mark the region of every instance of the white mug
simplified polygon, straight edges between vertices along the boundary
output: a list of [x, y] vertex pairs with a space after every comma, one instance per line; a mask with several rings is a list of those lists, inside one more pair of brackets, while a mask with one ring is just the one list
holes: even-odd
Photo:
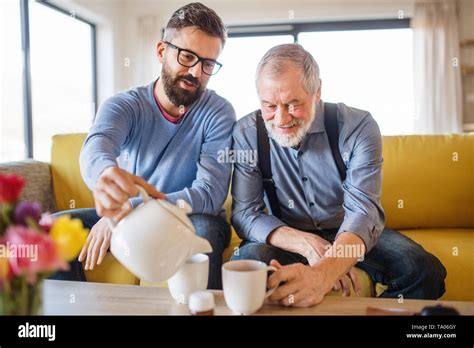
[[187, 259], [186, 261], [172, 277], [168, 281], [168, 287], [172, 296], [178, 303], [187, 304], [190, 295], [194, 292], [207, 289], [209, 270], [209, 257], [204, 254], [196, 254]]
[[246, 315], [252, 314], [259, 310], [263, 304], [265, 298], [269, 297], [275, 290], [275, 288], [266, 291], [267, 277], [268, 272], [277, 270], [274, 266], [268, 266], [262, 262], [254, 260], [239, 260], [237, 261], [229, 261], [222, 266], [222, 274], [224, 295], [227, 306], [236, 313]]

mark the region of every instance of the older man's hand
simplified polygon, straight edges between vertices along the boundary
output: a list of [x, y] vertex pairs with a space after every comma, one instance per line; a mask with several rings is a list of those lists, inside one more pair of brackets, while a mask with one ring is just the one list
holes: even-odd
[[269, 298], [270, 303], [277, 303], [284, 306], [305, 307], [314, 306], [322, 301], [326, 293], [330, 291], [334, 283], [328, 283], [327, 274], [325, 270], [299, 263], [283, 266], [275, 260], [272, 260], [270, 264], [278, 269], [268, 278], [267, 286], [270, 288], [278, 287]]
[[[270, 264], [278, 269], [270, 276], [267, 283], [268, 288], [278, 287], [269, 298], [270, 303], [277, 303], [284, 306], [305, 307], [313, 306], [321, 302], [326, 294], [330, 291], [340, 289], [335, 289], [334, 280], [330, 275], [331, 270], [324, 265], [320, 264], [313, 266], [313, 267], [299, 263], [283, 266], [277, 260], [272, 260]], [[355, 293], [360, 293], [360, 285], [355, 274], [355, 270], [353, 267], [350, 272], [342, 277], [336, 284], [340, 281], [343, 292], [343, 296], [350, 296], [351, 283]]]
[[[269, 236], [268, 243], [272, 245], [288, 251], [300, 254], [307, 259], [309, 266], [314, 266], [323, 258], [332, 245], [330, 242], [315, 234], [302, 231], [286, 226], [282, 226], [277, 229]], [[355, 293], [360, 293], [360, 283], [353, 267], [348, 273], [340, 278], [335, 280], [332, 287], [333, 291], [338, 291], [342, 289], [343, 296], [349, 296], [351, 283]]]

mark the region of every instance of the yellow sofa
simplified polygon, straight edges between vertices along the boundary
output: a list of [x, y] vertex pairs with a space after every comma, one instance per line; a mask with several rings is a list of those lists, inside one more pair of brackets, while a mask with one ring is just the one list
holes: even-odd
[[[386, 226], [400, 231], [423, 246], [427, 250], [437, 256], [447, 269], [446, 292], [442, 299], [470, 301], [474, 300], [474, 189], [474, 134], [463, 135], [403, 136], [388, 136], [383, 138], [383, 152], [384, 162], [382, 192], [382, 203], [386, 213]], [[80, 176], [78, 156], [86, 134], [66, 134], [53, 136], [51, 167], [54, 197], [58, 211], [75, 208], [94, 207], [91, 193]], [[140, 284], [138, 280], [118, 263], [110, 253], [101, 266], [85, 274], [89, 281], [129, 284]], [[368, 296], [374, 295], [373, 287], [367, 275], [361, 270], [360, 274], [364, 285], [363, 295]], [[224, 259], [228, 259], [240, 242], [234, 231], [231, 242], [224, 254]], [[229, 216], [231, 197], [226, 202], [226, 208]], [[380, 293], [382, 287], [377, 287], [376, 293]]]

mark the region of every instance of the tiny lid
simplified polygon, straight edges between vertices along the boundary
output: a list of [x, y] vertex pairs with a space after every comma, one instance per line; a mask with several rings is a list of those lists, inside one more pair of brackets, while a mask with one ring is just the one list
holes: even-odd
[[215, 306], [214, 296], [212, 292], [208, 291], [199, 291], [192, 293], [189, 297], [189, 310], [194, 313], [205, 312], [213, 310]]

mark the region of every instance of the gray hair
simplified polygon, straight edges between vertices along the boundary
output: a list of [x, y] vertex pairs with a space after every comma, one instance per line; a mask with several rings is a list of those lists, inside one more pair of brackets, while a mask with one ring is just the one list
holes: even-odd
[[285, 72], [289, 63], [301, 70], [303, 75], [302, 80], [304, 88], [309, 94], [315, 94], [320, 84], [319, 71], [319, 67], [313, 56], [300, 45], [298, 44], [282, 44], [274, 47], [267, 51], [258, 64], [255, 79], [257, 85], [262, 70], [266, 67], [269, 68], [268, 73], [272, 76], [277, 76]]

